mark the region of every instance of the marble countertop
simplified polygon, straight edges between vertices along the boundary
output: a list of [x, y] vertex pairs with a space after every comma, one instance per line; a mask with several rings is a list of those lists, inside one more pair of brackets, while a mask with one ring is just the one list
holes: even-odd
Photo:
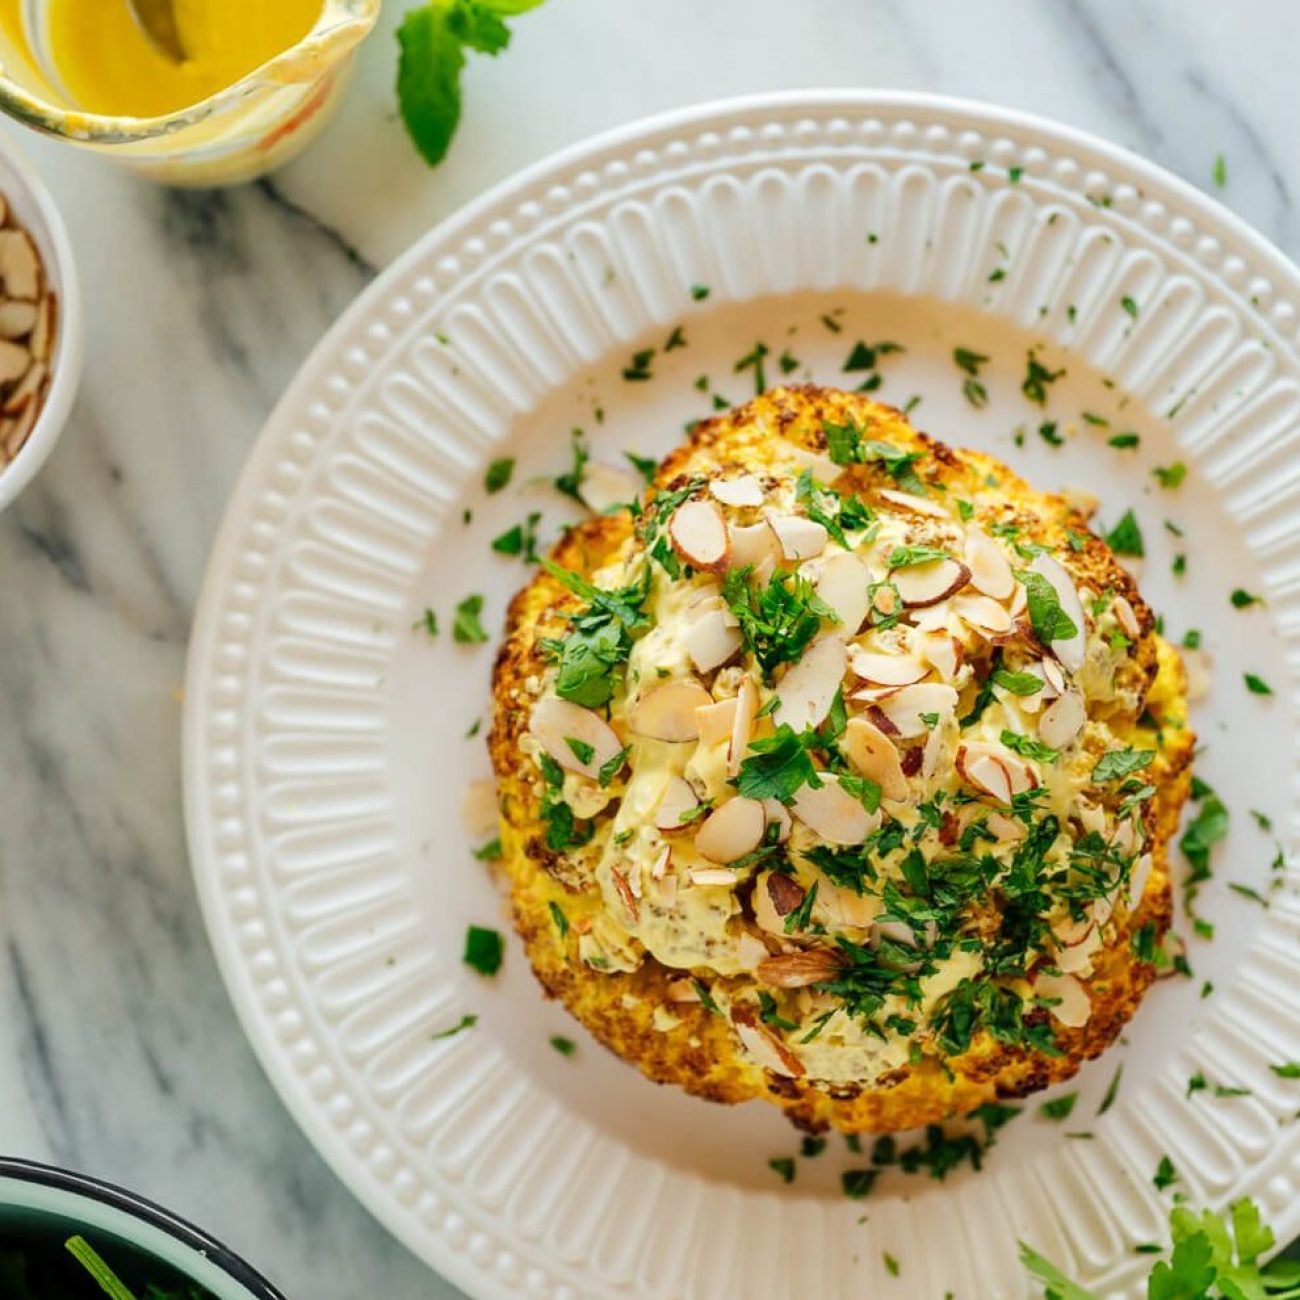
[[474, 58], [465, 77], [466, 116], [450, 158], [432, 173], [417, 160], [394, 116], [395, 25], [405, 5], [390, 0], [340, 116], [308, 153], [270, 180], [228, 192], [174, 192], [155, 188], [61, 145], [24, 135], [23, 143], [62, 206], [79, 257], [87, 304], [88, 368], [71, 424], [45, 471], [0, 522], [0, 1026], [0, 1151], [69, 1165], [126, 1184], [200, 1222], [260, 1266], [294, 1298], [432, 1300], [456, 1294], [388, 1237], [324, 1166], [281, 1105], [241, 1035], [206, 942], [185, 857], [178, 768], [179, 698], [189, 624], [211, 539], [242, 461], [276, 397], [319, 336], [369, 278], [421, 233], [502, 177], [564, 145], [634, 118], [701, 100], [779, 88], [892, 86], [998, 101], [1108, 136], [1208, 189], [1216, 154], [1227, 158], [1226, 202], [1292, 255], [1300, 254], [1300, 220], [1289, 185], [1300, 173], [1294, 80], [1278, 52], [1300, 48], [1300, 7], [1285, 0], [990, 0], [960, 7], [949, 0], [655, 0], [558, 0], [516, 22], [515, 46], [501, 59]]

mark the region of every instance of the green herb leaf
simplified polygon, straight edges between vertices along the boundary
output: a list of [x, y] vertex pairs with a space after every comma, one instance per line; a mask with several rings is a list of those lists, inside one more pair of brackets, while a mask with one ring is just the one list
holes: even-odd
[[430, 1035], [431, 1040], [435, 1041], [450, 1038], [465, 1030], [473, 1027], [479, 1022], [476, 1014], [465, 1014], [458, 1023], [445, 1029], [435, 1032]]
[[559, 905], [553, 900], [549, 900], [548, 909], [553, 922], [561, 938], [567, 937], [570, 929], [570, 925], [567, 916]]
[[471, 925], [467, 930], [462, 961], [480, 974], [486, 976], [495, 975], [502, 965], [504, 951], [504, 943], [500, 932], [493, 929]]
[[577, 1052], [577, 1045], [573, 1040], [561, 1035], [551, 1035], [548, 1041], [551, 1047], [560, 1054], [567, 1057], [571, 1057]]
[[1098, 783], [1108, 782], [1126, 777], [1150, 765], [1155, 756], [1155, 751], [1127, 749], [1109, 751], [1102, 756], [1095, 765], [1091, 774], [1092, 781]]
[[1253, 673], [1244, 673], [1244, 681], [1247, 688], [1253, 694], [1268, 696], [1273, 695], [1273, 690], [1265, 680]]
[[749, 755], [741, 763], [737, 781], [738, 792], [744, 797], [754, 799], [776, 798], [787, 804], [804, 784], [818, 789], [822, 783], [803, 739], [787, 724], [781, 724], [771, 737], [750, 741]]
[[1034, 694], [1042, 690], [1045, 684], [1044, 680], [1035, 674], [1026, 672], [1013, 672], [999, 668], [991, 675], [994, 684], [1017, 696], [1026, 696]]
[[1111, 531], [1105, 537], [1106, 542], [1117, 555], [1133, 557], [1141, 557], [1145, 554], [1142, 534], [1132, 509], [1129, 509]]
[[1048, 1119], [1057, 1122], [1064, 1121], [1072, 1114], [1079, 1097], [1078, 1092], [1071, 1092], [1043, 1103], [1039, 1108], [1039, 1113]]
[[1157, 467], [1151, 472], [1157, 479], [1161, 488], [1172, 491], [1181, 485], [1187, 475], [1187, 465], [1179, 460], [1166, 467]]
[[1072, 619], [1063, 610], [1056, 590], [1048, 579], [1038, 572], [1026, 570], [1016, 574], [1026, 588], [1027, 606], [1031, 623], [1036, 633], [1046, 647], [1056, 640], [1069, 640], [1078, 634], [1079, 630]]
[[396, 31], [400, 50], [397, 84], [399, 110], [409, 135], [428, 164], [435, 167], [445, 157], [461, 115], [460, 75], [465, 63], [462, 41], [450, 22], [454, 6], [445, 2], [427, 3], [409, 11]]
[[515, 461], [512, 457], [493, 460], [489, 465], [485, 475], [485, 487], [488, 494], [494, 494], [504, 489], [510, 482], [515, 466]]
[[471, 594], [456, 606], [452, 632], [454, 641], [463, 644], [479, 644], [487, 642], [489, 638], [480, 621], [480, 617], [484, 604], [484, 597], [480, 594]]

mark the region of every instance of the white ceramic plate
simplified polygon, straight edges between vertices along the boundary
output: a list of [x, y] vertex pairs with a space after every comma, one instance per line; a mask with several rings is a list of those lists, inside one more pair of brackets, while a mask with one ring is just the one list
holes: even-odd
[[[1273, 842], [1246, 813], [1256, 807], [1289, 836], [1296, 800], [1294, 665], [1300, 653], [1298, 273], [1226, 211], [1136, 157], [1058, 127], [995, 109], [919, 96], [844, 93], [754, 100], [695, 110], [623, 130], [536, 167], [431, 233], [379, 279], [315, 351], [268, 424], [239, 485], [215, 548], [194, 634], [186, 700], [186, 803], [194, 867], [213, 942], [247, 1032], [294, 1115], [349, 1186], [412, 1249], [476, 1297], [847, 1297], [874, 1294], [1012, 1296], [1025, 1293], [1014, 1241], [1025, 1238], [1094, 1287], [1131, 1295], [1147, 1265], [1133, 1246], [1163, 1237], [1167, 1202], [1151, 1184], [1164, 1153], [1195, 1203], [1253, 1193], [1286, 1235], [1300, 1230], [1300, 1087], [1267, 1068], [1300, 1057], [1300, 947], [1290, 886], [1268, 890]], [[1134, 507], [1147, 540], [1144, 587], [1175, 637], [1197, 626], [1215, 660], [1215, 687], [1200, 712], [1201, 772], [1233, 810], [1233, 831], [1201, 904], [1218, 937], [1189, 944], [1195, 977], [1160, 984], [1114, 1052], [1083, 1070], [1075, 1113], [1062, 1125], [1027, 1110], [1004, 1131], [983, 1172], [882, 1184], [866, 1203], [839, 1195], [839, 1171], [865, 1163], [836, 1140], [784, 1187], [766, 1161], [797, 1151], [796, 1137], [768, 1107], [720, 1109], [644, 1082], [541, 1000], [517, 945], [491, 984], [460, 964], [466, 923], [504, 924], [501, 903], [461, 826], [461, 789], [488, 764], [467, 729], [487, 711], [491, 648], [456, 646], [447, 633], [457, 601], [481, 591], [494, 632], [525, 566], [489, 552], [488, 540], [535, 508], [552, 530], [566, 512], [538, 477], [566, 468], [570, 428], [585, 427], [598, 457], [665, 451], [710, 403], [695, 379], [735, 401], [752, 393], [752, 375], [732, 367], [758, 340], [798, 361], [791, 376], [838, 383], [853, 342], [885, 338], [907, 348], [884, 362], [886, 400], [924, 396], [913, 419], [932, 433], [1001, 454], [1038, 484], [1095, 491], [1107, 526]], [[1042, 412], [1019, 392], [1029, 348], [1065, 371]], [[963, 399], [956, 346], [987, 354], [985, 410]], [[655, 354], [649, 383], [620, 378], [634, 350], [661, 346], [679, 323], [687, 346]], [[512, 488], [486, 499], [483, 467], [502, 453], [520, 458]], [[1250, 1097], [1183, 1096], [1198, 1069], [1213, 1085], [1249, 1087]], [[1192, 467], [1180, 489], [1163, 491], [1150, 471], [1182, 458]], [[1120, 1060], [1126, 1072], [1116, 1105], [1098, 1120], [1097, 1105]], [[1233, 587], [1266, 593], [1267, 607], [1233, 610]], [[444, 627], [436, 641], [411, 627], [427, 605]], [[1229, 879], [1269, 894], [1268, 911], [1227, 888]], [[553, 1032], [580, 1039], [573, 1059], [550, 1050]], [[1273, 683], [1271, 700], [1246, 692], [1247, 670]], [[478, 1026], [449, 1039], [434, 1036], [469, 1013]], [[1067, 437], [1056, 449], [1037, 434], [1047, 418]], [[1116, 451], [1107, 438], [1132, 430], [1142, 446]]]

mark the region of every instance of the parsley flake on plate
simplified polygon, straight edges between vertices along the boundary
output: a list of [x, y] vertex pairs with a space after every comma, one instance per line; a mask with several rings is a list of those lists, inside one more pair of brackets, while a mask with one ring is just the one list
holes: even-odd
[[489, 640], [488, 634], [482, 625], [480, 617], [484, 606], [484, 597], [480, 594], [470, 594], [456, 606], [452, 630], [453, 640], [461, 644], [482, 644]]
[[488, 976], [495, 975], [502, 965], [504, 953], [504, 942], [500, 932], [489, 928], [472, 925], [467, 929], [462, 961], [481, 975]]

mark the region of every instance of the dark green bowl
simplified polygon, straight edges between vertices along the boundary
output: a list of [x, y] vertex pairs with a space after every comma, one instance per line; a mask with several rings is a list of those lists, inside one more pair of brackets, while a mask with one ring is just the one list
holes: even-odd
[[0, 1297], [23, 1296], [18, 1279], [25, 1271], [31, 1300], [102, 1300], [106, 1292], [64, 1246], [69, 1238], [83, 1237], [133, 1295], [143, 1299], [150, 1284], [189, 1300], [191, 1296], [214, 1300], [285, 1300], [285, 1296], [245, 1262], [207, 1234], [159, 1206], [122, 1189], [76, 1173], [28, 1161], [0, 1158]]

